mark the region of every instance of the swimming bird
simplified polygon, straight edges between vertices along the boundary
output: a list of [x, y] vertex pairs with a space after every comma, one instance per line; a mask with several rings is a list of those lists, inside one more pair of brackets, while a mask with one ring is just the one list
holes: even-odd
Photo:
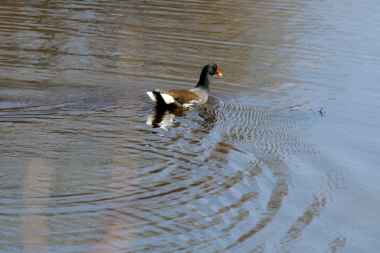
[[207, 102], [209, 94], [209, 86], [210, 82], [209, 77], [215, 74], [222, 76], [222, 74], [215, 63], [211, 63], [204, 66], [201, 73], [198, 83], [194, 88], [189, 90], [181, 89], [167, 90], [161, 89], [157, 89], [153, 91], [148, 91], [147, 93], [150, 98], [160, 107], [187, 107], [191, 105], [198, 104], [203, 104]]

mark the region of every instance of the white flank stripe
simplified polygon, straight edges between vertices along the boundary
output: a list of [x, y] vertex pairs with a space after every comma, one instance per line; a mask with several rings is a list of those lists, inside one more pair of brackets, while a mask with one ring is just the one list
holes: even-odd
[[167, 94], [160, 94], [161, 96], [164, 100], [166, 104], [169, 104], [174, 103], [174, 98], [171, 96]]

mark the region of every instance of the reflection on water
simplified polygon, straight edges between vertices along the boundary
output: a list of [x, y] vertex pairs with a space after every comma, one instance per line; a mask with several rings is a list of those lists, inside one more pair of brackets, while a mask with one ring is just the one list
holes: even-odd
[[[3, 1], [0, 10], [0, 170], [1, 185], [0, 234], [0, 252], [34, 251], [41, 252], [334, 252], [342, 251], [372, 252], [380, 246], [376, 237], [379, 225], [378, 146], [377, 88], [378, 45], [377, 6], [375, 1], [339, 3], [311, 1], [226, 1], [185, 1], [140, 2], [120, 1], [43, 1], [25, 2]], [[219, 62], [224, 78], [212, 81], [209, 102], [190, 110], [159, 110], [144, 93], [153, 89], [193, 88], [197, 81], [199, 68], [211, 61]]]
[[[172, 125], [173, 121], [173, 117], [175, 116], [174, 111], [175, 110], [171, 109], [155, 107], [148, 115], [147, 119], [146, 124], [151, 125], [154, 127], [159, 127], [167, 131], [168, 129], [167, 127]], [[178, 109], [179, 113], [182, 109]]]

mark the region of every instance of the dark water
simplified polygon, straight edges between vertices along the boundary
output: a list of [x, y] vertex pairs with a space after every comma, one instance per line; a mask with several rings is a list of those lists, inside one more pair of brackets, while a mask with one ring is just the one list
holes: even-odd
[[[0, 248], [1, 252], [379, 252], [380, 248], [380, 131], [379, 107], [380, 103], [379, 73], [380, 57], [380, 6], [376, 1], [46, 1], [1, 1], [0, 10]], [[207, 104], [192, 110], [157, 112], [144, 91], [156, 88], [192, 88], [196, 83], [201, 69], [207, 62], [216, 62], [223, 73], [223, 78], [213, 77], [211, 87], [211, 96]]]

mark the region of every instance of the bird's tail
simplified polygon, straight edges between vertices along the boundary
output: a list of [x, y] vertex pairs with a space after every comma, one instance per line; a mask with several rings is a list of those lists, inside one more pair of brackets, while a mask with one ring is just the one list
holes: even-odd
[[159, 92], [155, 91], [150, 91], [146, 93], [148, 94], [148, 95], [151, 99], [152, 100], [158, 104], [156, 105], [169, 105], [174, 103], [175, 101], [173, 97], [167, 94], [163, 94]]

